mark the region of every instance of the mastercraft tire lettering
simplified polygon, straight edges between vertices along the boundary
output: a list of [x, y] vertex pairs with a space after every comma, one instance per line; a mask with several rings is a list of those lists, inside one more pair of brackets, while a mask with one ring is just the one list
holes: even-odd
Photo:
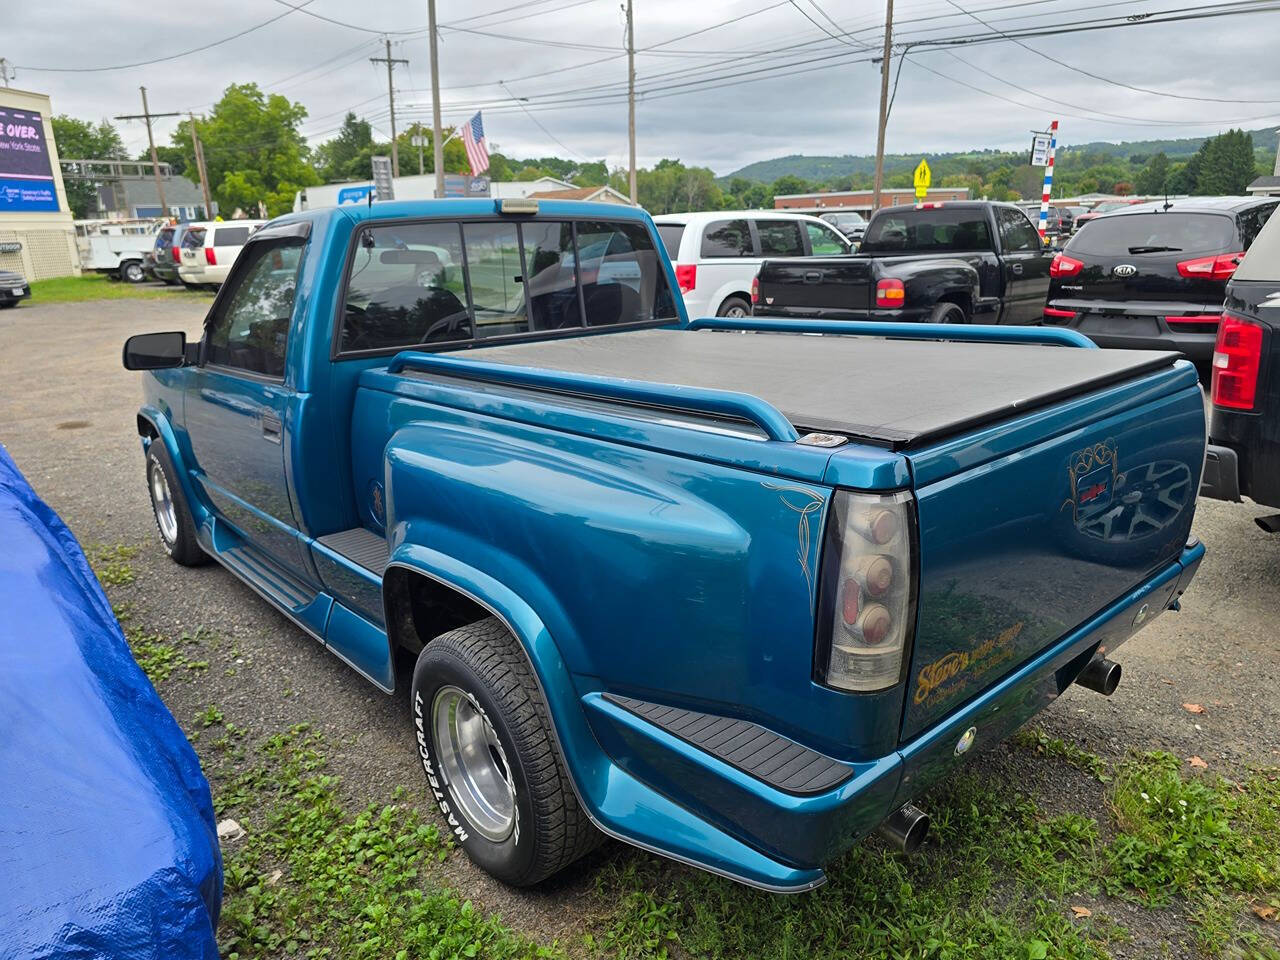
[[454, 836], [475, 863], [504, 882], [519, 886], [531, 885], [560, 870], [594, 847], [601, 838], [579, 805], [552, 737], [548, 710], [519, 643], [499, 620], [490, 618], [446, 633], [428, 643], [417, 660], [411, 688], [411, 706], [418, 750], [428, 788]]

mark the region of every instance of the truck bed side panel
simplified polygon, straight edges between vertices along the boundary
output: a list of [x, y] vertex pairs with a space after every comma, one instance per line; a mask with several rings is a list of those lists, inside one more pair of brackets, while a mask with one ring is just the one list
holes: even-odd
[[907, 689], [903, 737], [913, 736], [995, 682], [1175, 558], [1188, 540], [1203, 457], [1204, 413], [1202, 395], [1187, 364], [1165, 375], [1186, 385], [1147, 404], [1082, 425], [1063, 422], [1055, 436], [918, 489], [921, 571], [917, 634]]
[[599, 690], [746, 719], [766, 719], [772, 729], [814, 742], [813, 731], [833, 731], [829, 744], [814, 743], [836, 756], [867, 754], [893, 746], [901, 700], [901, 690], [859, 704], [812, 682], [814, 608], [821, 537], [829, 488], [476, 415], [361, 387], [357, 394], [354, 466], [357, 487], [385, 476], [387, 527], [394, 548], [406, 535], [504, 582], [534, 608], [548, 626], [582, 693]]

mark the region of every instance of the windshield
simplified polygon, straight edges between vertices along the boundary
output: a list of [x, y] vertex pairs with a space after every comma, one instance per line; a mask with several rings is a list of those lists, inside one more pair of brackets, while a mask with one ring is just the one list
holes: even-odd
[[1240, 248], [1233, 219], [1228, 215], [1201, 213], [1180, 213], [1175, 211], [1119, 215], [1095, 219], [1085, 224], [1066, 247], [1066, 252], [1103, 257], [1113, 257], [1159, 253], [1202, 254], [1231, 252]]
[[989, 229], [984, 212], [980, 209], [939, 207], [934, 209], [914, 209], [880, 213], [872, 219], [861, 252], [889, 252], [910, 250], [937, 251], [989, 250], [993, 248]]

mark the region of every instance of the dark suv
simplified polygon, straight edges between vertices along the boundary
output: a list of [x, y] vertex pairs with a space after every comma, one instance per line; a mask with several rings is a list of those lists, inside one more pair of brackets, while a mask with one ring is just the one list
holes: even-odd
[[1103, 346], [1179, 350], [1206, 372], [1213, 351], [1227, 283], [1243, 255], [1280, 201], [1276, 198], [1188, 198], [1133, 205], [1087, 222], [1054, 259], [1044, 322], [1070, 326]]

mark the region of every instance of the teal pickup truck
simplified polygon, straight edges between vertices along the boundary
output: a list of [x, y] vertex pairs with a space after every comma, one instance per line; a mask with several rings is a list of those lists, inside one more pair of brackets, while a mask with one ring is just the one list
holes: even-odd
[[1172, 353], [1101, 350], [1069, 330], [686, 317], [663, 246], [643, 211], [596, 204], [453, 200], [381, 203], [286, 215], [254, 233], [210, 308], [201, 339], [145, 332], [124, 345], [125, 366], [147, 371], [137, 424], [161, 543], [177, 563], [219, 562], [382, 691], [408, 690], [408, 722], [429, 788], [460, 844], [477, 864], [510, 884], [532, 884], [567, 866], [606, 835], [768, 890], [800, 892], [823, 882], [823, 866], [877, 828], [905, 851], [922, 841], [928, 820], [911, 802], [976, 750], [998, 742], [1075, 682], [1109, 695], [1120, 677], [1113, 653], [1137, 629], [1178, 604], [1204, 553], [1190, 533], [1205, 447], [1203, 401], [1193, 368]]

